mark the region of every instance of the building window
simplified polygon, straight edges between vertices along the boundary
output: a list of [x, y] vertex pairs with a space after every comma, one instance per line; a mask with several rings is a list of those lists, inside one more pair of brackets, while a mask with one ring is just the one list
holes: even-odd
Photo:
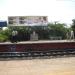
[[9, 21], [9, 24], [13, 24], [13, 21]]
[[42, 18], [44, 19], [42, 20], [47, 21], [47, 18], [45, 17]]
[[19, 20], [24, 20], [25, 18], [24, 17], [20, 17]]
[[15, 20], [17, 18], [15, 17], [9, 17], [9, 20]]
[[19, 21], [20, 24], [24, 24], [26, 22], [22, 21]]

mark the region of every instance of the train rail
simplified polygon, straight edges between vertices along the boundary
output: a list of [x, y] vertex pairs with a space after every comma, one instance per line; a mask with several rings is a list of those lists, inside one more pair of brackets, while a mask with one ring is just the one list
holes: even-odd
[[4, 58], [17, 57], [37, 57], [50, 56], [55, 56], [53, 57], [60, 56], [68, 55], [66, 56], [71, 55], [75, 55], [75, 49], [67, 49], [65, 50], [49, 50], [42, 52], [44, 51], [37, 51], [23, 52], [0, 52], [0, 58]]

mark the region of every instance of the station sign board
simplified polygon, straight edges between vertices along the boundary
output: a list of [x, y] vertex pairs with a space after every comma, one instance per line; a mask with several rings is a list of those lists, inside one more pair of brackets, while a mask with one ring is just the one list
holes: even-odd
[[7, 27], [7, 22], [5, 21], [0, 21], [0, 27]]

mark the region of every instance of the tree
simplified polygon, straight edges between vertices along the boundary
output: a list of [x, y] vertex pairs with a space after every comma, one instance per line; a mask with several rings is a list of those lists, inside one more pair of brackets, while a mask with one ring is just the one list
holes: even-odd
[[48, 26], [50, 30], [49, 29], [50, 35], [51, 36], [57, 37], [55, 36], [59, 37], [59, 36], [63, 38], [61, 39], [65, 39], [66, 38], [67, 28], [65, 26], [67, 25], [63, 23], [58, 23], [54, 22], [56, 23], [49, 23]]
[[73, 19], [72, 22], [73, 22], [71, 27], [74, 32], [74, 36], [75, 34], [75, 19]]
[[7, 30], [1, 30], [0, 33], [0, 42], [9, 41], [10, 40], [11, 30], [9, 29], [5, 29]]

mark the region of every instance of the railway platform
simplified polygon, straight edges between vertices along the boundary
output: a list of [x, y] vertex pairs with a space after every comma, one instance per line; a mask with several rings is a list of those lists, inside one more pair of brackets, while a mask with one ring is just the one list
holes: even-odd
[[0, 55], [1, 59], [3, 56], [4, 58], [9, 57], [38, 57], [41, 56], [39, 57], [44, 56], [55, 56], [60, 55], [58, 56], [71, 55], [75, 55], [75, 41], [73, 40], [43, 40], [45, 41], [41, 40], [39, 41], [26, 41], [14, 43], [9, 42], [1, 43], [0, 44]]

